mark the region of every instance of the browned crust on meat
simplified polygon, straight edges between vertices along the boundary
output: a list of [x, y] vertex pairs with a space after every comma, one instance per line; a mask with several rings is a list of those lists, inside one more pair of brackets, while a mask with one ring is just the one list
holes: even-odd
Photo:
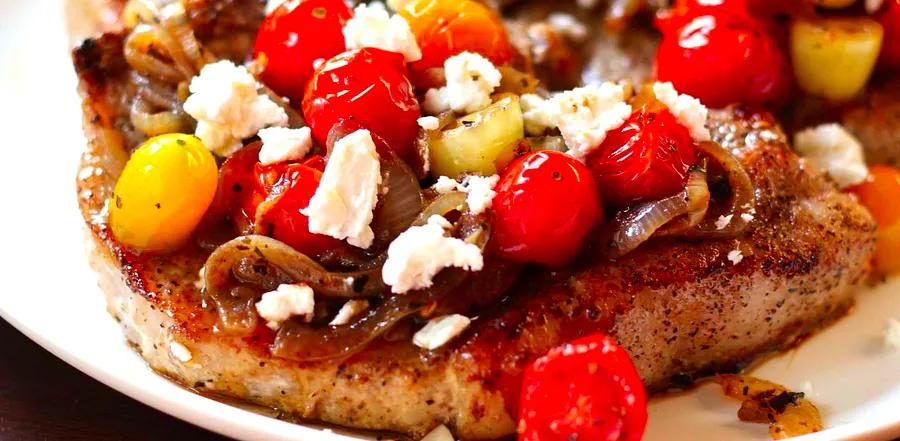
[[[653, 390], [718, 371], [731, 370], [769, 351], [789, 345], [797, 338], [837, 316], [852, 303], [853, 289], [867, 273], [874, 244], [874, 225], [868, 213], [789, 151], [781, 131], [767, 115], [738, 111], [716, 112], [711, 124], [717, 140], [733, 151], [747, 168], [757, 189], [759, 202], [750, 233], [738, 240], [693, 242], [670, 240], [653, 241], [617, 262], [608, 262], [592, 248], [578, 267], [562, 273], [534, 272], [514, 287], [508, 299], [484, 312], [461, 338], [433, 353], [423, 353], [407, 342], [380, 342], [342, 363], [301, 364], [271, 357], [268, 348], [274, 335], [262, 325], [251, 337], [236, 337], [217, 330], [215, 312], [201, 304], [201, 295], [193, 283], [207, 254], [191, 247], [169, 256], [138, 255], [118, 245], [108, 232], [102, 210], [134, 141], [129, 134], [120, 105], [128, 92], [123, 86], [121, 61], [114, 56], [122, 36], [107, 35], [74, 51], [84, 99], [85, 129], [89, 142], [81, 166], [93, 172], [79, 174], [78, 197], [94, 249], [94, 264], [108, 297], [110, 310], [122, 323], [127, 336], [152, 367], [189, 387], [278, 408], [296, 416], [349, 426], [420, 434], [445, 422], [463, 439], [493, 439], [512, 433], [520, 374], [526, 363], [556, 344], [590, 333], [609, 332], [629, 351], [647, 386]], [[182, 362], [167, 349], [174, 340], [191, 350], [192, 360]], [[728, 252], [739, 247], [746, 257], [736, 266], [726, 258]]]

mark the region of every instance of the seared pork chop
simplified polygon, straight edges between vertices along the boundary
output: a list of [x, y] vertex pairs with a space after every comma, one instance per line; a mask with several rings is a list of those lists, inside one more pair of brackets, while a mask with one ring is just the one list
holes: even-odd
[[137, 255], [118, 245], [109, 232], [103, 210], [130, 148], [141, 139], [127, 124], [127, 65], [121, 58], [122, 35], [111, 34], [83, 43], [74, 53], [84, 98], [85, 130], [90, 141], [81, 165], [93, 173], [79, 173], [78, 189], [81, 208], [90, 229], [91, 256], [112, 313], [122, 324], [127, 338], [154, 369], [196, 391], [216, 393], [279, 409], [293, 415], [352, 427], [396, 431], [418, 436], [439, 424], [447, 424], [463, 439], [493, 439], [513, 433], [520, 376], [527, 363], [551, 347], [583, 335], [607, 331], [628, 351], [648, 388], [654, 392], [715, 372], [730, 371], [768, 352], [791, 345], [799, 337], [843, 314], [853, 301], [853, 289], [867, 274], [876, 229], [868, 213], [788, 149], [784, 134], [768, 115], [732, 109], [715, 112], [709, 123], [716, 140], [734, 153], [748, 170], [758, 195], [750, 230], [741, 239], [692, 241], [669, 239], [653, 240], [625, 257], [611, 262], [590, 246], [576, 265], [565, 272], [530, 271], [510, 289], [504, 301], [482, 311], [463, 336], [433, 352], [422, 351], [406, 340], [376, 342], [361, 353], [340, 362], [300, 363], [273, 357], [268, 349], [275, 335], [263, 325], [250, 336], [234, 336], [219, 329], [216, 312], [204, 302], [195, 282], [208, 253], [194, 246], [166, 256]]

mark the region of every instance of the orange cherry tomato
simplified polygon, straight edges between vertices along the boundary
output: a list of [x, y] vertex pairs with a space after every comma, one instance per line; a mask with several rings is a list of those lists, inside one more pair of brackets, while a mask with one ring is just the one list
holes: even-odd
[[868, 209], [875, 219], [878, 225], [875, 259], [876, 266], [879, 271], [886, 274], [900, 271], [900, 204], [895, 203], [900, 197], [900, 172], [897, 168], [885, 165], [875, 165], [870, 167], [870, 173], [866, 181], [847, 190], [856, 195], [862, 205]]
[[496, 65], [505, 65], [511, 62], [514, 52], [504, 25], [497, 14], [482, 4], [471, 0], [414, 0], [405, 6], [399, 13], [409, 24], [423, 55], [422, 59], [411, 64], [411, 70], [415, 79], [427, 68], [442, 67], [445, 60], [464, 51], [479, 53]]

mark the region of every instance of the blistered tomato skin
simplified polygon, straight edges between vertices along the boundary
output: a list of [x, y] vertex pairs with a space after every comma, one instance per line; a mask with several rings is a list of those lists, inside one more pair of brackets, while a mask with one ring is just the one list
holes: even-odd
[[513, 261], [538, 263], [555, 267], [562, 266], [576, 256], [584, 240], [593, 227], [603, 216], [595, 181], [586, 167], [572, 157], [556, 151], [538, 151], [518, 158], [505, 169], [495, 189], [496, 195], [493, 201], [493, 231], [491, 241], [492, 248], [502, 257]]
[[348, 119], [381, 137], [395, 154], [412, 163], [417, 162], [414, 141], [418, 133], [417, 119], [422, 115], [413, 88], [408, 78], [405, 60], [401, 54], [373, 48], [364, 48], [345, 52], [325, 62], [315, 73], [307, 88], [303, 101], [303, 113], [316, 141], [325, 146], [330, 129], [341, 120]]
[[314, 65], [317, 59], [326, 60], [344, 51], [345, 47], [342, 29], [346, 21], [352, 16], [352, 12], [343, 0], [295, 0], [284, 2], [263, 20], [255, 41], [253, 57], [264, 65], [261, 77], [262, 81], [279, 95], [288, 97], [295, 106], [300, 103], [307, 83], [314, 71]]
[[572, 440], [611, 441], [640, 441], [647, 423], [647, 399], [643, 384], [627, 353], [606, 335], [597, 334], [582, 338], [550, 350], [547, 354], [533, 362], [525, 372], [521, 394], [518, 432], [520, 441], [565, 441]]
[[141, 251], [172, 251], [184, 243], [199, 224], [216, 193], [218, 177], [215, 159], [197, 137], [181, 134], [169, 134], [151, 138], [134, 151], [118, 179], [109, 205], [109, 224], [116, 239], [123, 244]]
[[471, 0], [414, 0], [406, 5], [399, 13], [409, 24], [423, 55], [422, 59], [411, 64], [411, 69], [414, 74], [419, 74], [426, 69], [443, 66], [445, 60], [464, 51], [479, 53], [496, 65], [505, 65], [511, 62], [514, 52], [505, 27], [497, 14], [482, 4]]
[[884, 29], [884, 35], [883, 44], [879, 60], [879, 67], [886, 70], [900, 70], [900, 0], [887, 0], [878, 18]]
[[681, 191], [687, 180], [689, 168], [697, 161], [695, 144], [687, 128], [683, 126], [669, 110], [656, 101], [634, 112], [622, 126], [608, 133], [603, 143], [587, 157], [586, 161], [604, 197], [605, 202], [616, 207], [623, 207], [630, 204], [661, 199]]
[[734, 103], [758, 105], [778, 105], [786, 101], [792, 91], [792, 76], [786, 54], [763, 24], [744, 15], [722, 11], [715, 14], [700, 14], [658, 22], [664, 36], [657, 50], [655, 62], [656, 76], [659, 81], [671, 81], [679, 92], [694, 96], [710, 107], [722, 107]]

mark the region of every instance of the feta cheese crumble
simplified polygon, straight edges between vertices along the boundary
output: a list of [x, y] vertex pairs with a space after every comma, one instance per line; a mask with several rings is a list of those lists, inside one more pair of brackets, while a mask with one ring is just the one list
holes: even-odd
[[448, 267], [457, 267], [472, 271], [480, 271], [483, 266], [483, 257], [480, 250], [476, 245], [467, 243], [457, 238], [445, 236], [445, 231], [453, 226], [447, 220], [438, 215], [432, 215], [425, 225], [411, 227], [399, 235], [388, 247], [387, 259], [383, 266], [382, 275], [384, 282], [391, 286], [392, 293], [402, 293], [412, 290], [430, 287], [433, 283], [432, 279], [441, 270]]
[[446, 176], [440, 176], [437, 181], [432, 187], [438, 194], [445, 194], [454, 191], [458, 191], [466, 193], [466, 202], [471, 212], [475, 214], [481, 214], [492, 206], [492, 201], [496, 193], [494, 189], [499, 180], [499, 175], [485, 177], [474, 175], [470, 175], [465, 177], [461, 183], [453, 179]]
[[735, 249], [730, 251], [727, 255], [727, 259], [732, 262], [733, 266], [738, 264], [742, 261], [744, 256], [743, 257], [742, 253], [740, 249]]
[[491, 95], [494, 89], [500, 85], [502, 76], [495, 66], [487, 59], [479, 54], [470, 52], [464, 52], [448, 58], [444, 63], [446, 86], [438, 89], [429, 89], [426, 93], [423, 103], [423, 107], [428, 114], [436, 115], [448, 109], [458, 113], [471, 113], [482, 109], [491, 104]]
[[894, 349], [900, 349], [900, 322], [896, 319], [891, 318], [887, 320], [884, 336], [885, 345], [889, 348]]
[[455, 441], [452, 434], [449, 430], [445, 425], [439, 425], [429, 432], [421, 441]]
[[286, 126], [289, 117], [284, 110], [267, 96], [258, 94], [256, 81], [246, 68], [225, 60], [205, 65], [198, 75], [193, 78], [189, 86], [190, 95], [183, 105], [184, 111], [197, 120], [195, 134], [204, 144], [206, 148], [221, 156], [229, 156], [242, 147], [242, 139], [255, 135], [261, 129], [268, 126]]
[[588, 85], [559, 93], [545, 100], [535, 94], [526, 94], [521, 97], [521, 101], [526, 132], [531, 135], [539, 135], [549, 128], [558, 127], [569, 149], [568, 154], [582, 161], [588, 154], [605, 140], [607, 132], [621, 126], [632, 113], [632, 107], [625, 102], [626, 94], [624, 86], [606, 81], [600, 85]]
[[275, 291], [264, 293], [260, 301], [255, 306], [257, 311], [262, 318], [267, 321], [267, 326], [271, 329], [277, 331], [283, 322], [293, 316], [302, 316], [304, 321], [311, 321], [314, 310], [314, 294], [312, 289], [304, 284], [280, 284]]
[[717, 230], [721, 230], [727, 227], [731, 222], [733, 218], [733, 214], [730, 214], [726, 216], [727, 215], [718, 216], [720, 217], [716, 220], [715, 225]]
[[273, 127], [263, 129], [258, 132], [258, 135], [262, 141], [262, 146], [259, 153], [259, 162], [264, 165], [269, 165], [291, 160], [297, 160], [303, 158], [308, 153], [312, 146], [311, 131], [309, 127], [296, 128]]
[[377, 201], [378, 188], [381, 183], [380, 163], [376, 147], [368, 130], [362, 129], [354, 132], [337, 141], [327, 163], [319, 185], [310, 201], [309, 206], [301, 211], [309, 220], [308, 227], [310, 232], [323, 234], [339, 239], [345, 239], [352, 245], [364, 249], [370, 246], [374, 238], [374, 233], [370, 226]]
[[658, 82], [653, 85], [653, 91], [656, 98], [667, 106], [670, 111], [678, 120], [683, 125], [689, 130], [693, 139], [697, 141], [707, 141], [711, 139], [709, 130], [706, 126], [708, 115], [708, 109], [698, 99], [686, 94], [679, 94], [670, 82]]
[[754, 219], [754, 215], [750, 213], [743, 213], [739, 216], [746, 222], [750, 222]]
[[417, 122], [420, 127], [426, 130], [437, 130], [439, 127], [439, 118], [432, 116], [424, 116], [417, 119]]
[[817, 126], [796, 133], [794, 140], [794, 146], [797, 151], [815, 165], [826, 172], [842, 189], [863, 181], [868, 176], [868, 169], [865, 162], [862, 146], [858, 140], [840, 125], [831, 123]]
[[422, 53], [419, 47], [407, 21], [399, 15], [390, 16], [383, 3], [379, 2], [374, 2], [367, 4], [360, 4], [354, 10], [353, 17], [346, 22], [342, 30], [347, 50], [367, 47], [377, 48], [402, 54], [407, 62], [419, 61], [422, 57]]
[[429, 350], [433, 350], [447, 343], [464, 331], [468, 327], [471, 322], [470, 318], [457, 314], [453, 314], [432, 319], [421, 329], [413, 335], [413, 343], [417, 346]]
[[341, 308], [329, 324], [332, 326], [341, 326], [350, 323], [350, 320], [364, 311], [369, 307], [369, 302], [366, 300], [358, 300], [354, 299], [346, 302]]
[[547, 17], [547, 23], [557, 32], [562, 35], [575, 41], [582, 41], [588, 37], [588, 31], [587, 27], [571, 14], [558, 12], [552, 13]]

